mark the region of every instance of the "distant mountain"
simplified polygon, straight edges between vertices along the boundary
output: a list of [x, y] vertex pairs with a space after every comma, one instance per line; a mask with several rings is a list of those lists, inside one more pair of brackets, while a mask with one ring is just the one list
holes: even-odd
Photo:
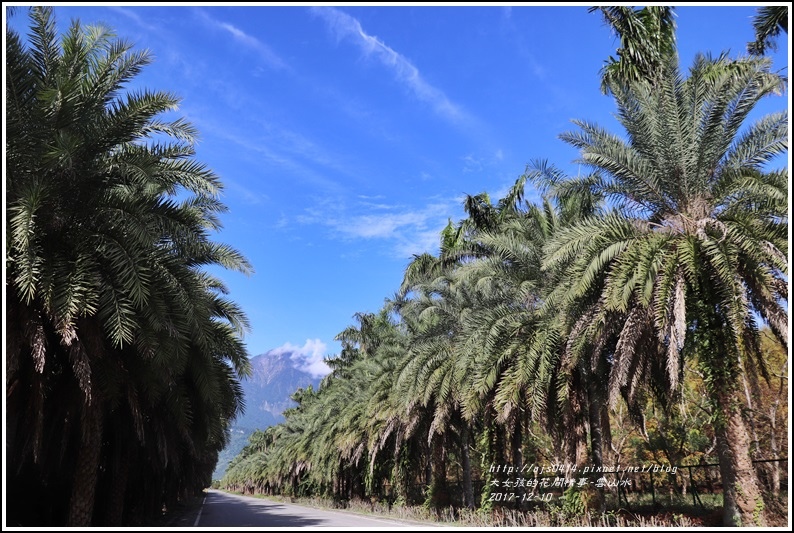
[[222, 478], [230, 461], [247, 445], [249, 436], [257, 429], [264, 429], [283, 421], [282, 411], [296, 404], [289, 397], [299, 388], [305, 388], [310, 385], [316, 389], [322, 379], [297, 368], [296, 354], [283, 350], [273, 350], [251, 358], [252, 376], [241, 381], [246, 405], [245, 413], [238, 418], [233, 425], [230, 443], [220, 454], [217, 466], [213, 474], [213, 480]]

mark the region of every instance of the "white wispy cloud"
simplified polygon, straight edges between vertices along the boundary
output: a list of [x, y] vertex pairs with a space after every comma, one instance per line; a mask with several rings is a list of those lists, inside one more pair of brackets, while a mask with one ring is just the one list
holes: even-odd
[[463, 165], [461, 169], [463, 173], [478, 173], [487, 170], [491, 171], [499, 166], [505, 159], [505, 155], [502, 149], [495, 149], [495, 151], [491, 154], [480, 155], [468, 154], [461, 158]]
[[267, 194], [253, 190], [243, 185], [239, 182], [229, 177], [225, 177], [224, 182], [226, 189], [232, 191], [245, 203], [249, 205], [260, 205], [270, 200], [270, 198]]
[[304, 182], [325, 191], [337, 192], [339, 188], [338, 183], [327, 177], [326, 172], [317, 171], [314, 167], [327, 168], [339, 168], [332, 160], [321, 155], [312, 156], [310, 152], [301, 152], [288, 144], [278, 143], [285, 137], [263, 136], [254, 138], [219, 128], [212, 131], [217, 136], [232, 142], [256, 155], [260, 165], [271, 165], [287, 171], [290, 175], [298, 177]]
[[441, 230], [446, 226], [450, 218], [457, 219], [460, 215], [460, 203], [456, 201], [433, 201], [424, 206], [414, 207], [384, 204], [371, 205], [366, 202], [359, 202], [350, 212], [344, 205], [328, 203], [306, 210], [305, 214], [296, 218], [297, 222], [304, 224], [316, 224], [328, 227], [337, 238], [344, 240], [354, 240], [381, 241], [388, 247], [390, 255], [402, 259], [408, 259], [413, 255], [425, 252], [437, 253]]
[[322, 377], [329, 374], [331, 370], [324, 360], [327, 354], [327, 345], [318, 339], [307, 339], [302, 347], [297, 346], [288, 342], [281, 346], [271, 350], [270, 353], [277, 355], [290, 354], [290, 358], [293, 362], [295, 368], [302, 371], [310, 374], [316, 378]]
[[231, 35], [237, 42], [254, 51], [270, 66], [277, 69], [282, 69], [287, 68], [287, 65], [269, 46], [253, 36], [248, 34], [232, 24], [212, 18], [206, 11], [199, 9], [197, 12], [204, 22]]
[[428, 219], [431, 215], [426, 212], [413, 212], [378, 214], [356, 216], [346, 221], [342, 224], [337, 225], [337, 229], [342, 233], [351, 237], [370, 238], [391, 238], [399, 231], [414, 229], [422, 229], [426, 226]]
[[[212, 105], [185, 107], [184, 111], [193, 123], [206, 135], [223, 139], [242, 148], [247, 157], [254, 158], [262, 168], [271, 167], [277, 170], [279, 174], [293, 176], [305, 183], [329, 192], [340, 192], [335, 176], [344, 176], [354, 182], [361, 181], [361, 171], [357, 169], [353, 158], [326, 148], [322, 143], [262, 117], [266, 113], [249, 94], [237, 89], [235, 85], [224, 80], [210, 79], [203, 85], [218, 101], [223, 102], [228, 109], [221, 115]], [[229, 109], [236, 113], [243, 113], [241, 120], [228, 121]], [[188, 76], [195, 78], [205, 73], [199, 71], [189, 72]]]
[[394, 250], [396, 256], [403, 258], [409, 258], [415, 255], [420, 255], [423, 253], [430, 253], [434, 254], [438, 253], [440, 242], [440, 232], [447, 224], [447, 219], [436, 221], [435, 228], [426, 230], [414, 232], [409, 238], [401, 238], [396, 242]]
[[287, 216], [282, 212], [277, 222], [275, 227], [279, 229], [287, 227], [289, 223], [289, 220]]
[[475, 172], [479, 172], [483, 170], [483, 161], [481, 158], [477, 158], [472, 155], [467, 155], [462, 158], [463, 160], [463, 172], [466, 173]]
[[443, 91], [431, 85], [423, 79], [418, 69], [406, 58], [391, 48], [376, 37], [366, 33], [357, 19], [333, 7], [312, 7], [311, 11], [325, 20], [331, 30], [339, 40], [348, 38], [362, 50], [365, 55], [374, 57], [383, 65], [391, 70], [397, 80], [409, 88], [418, 99], [430, 105], [440, 115], [454, 122], [461, 122], [469, 120], [465, 112], [457, 105], [450, 101]]
[[[510, 15], [512, 11], [505, 11], [505, 16], [503, 17], [504, 27], [508, 36], [513, 42], [516, 51], [520, 54], [535, 77], [546, 86], [555, 87], [548, 74], [547, 68], [541, 62], [531, 46], [527, 45], [525, 28], [519, 27]], [[553, 60], [550, 56], [546, 55], [546, 61]]]
[[357, 196], [360, 201], [361, 205], [368, 209], [371, 209], [381, 211], [390, 211], [394, 210], [396, 206], [387, 203], [383, 203], [382, 200], [385, 200], [385, 196], [381, 195], [372, 196], [361, 195]]
[[150, 31], [161, 31], [161, 28], [159, 28], [155, 25], [151, 24], [143, 19], [140, 15], [130, 9], [116, 6], [108, 6], [108, 9], [112, 10], [134, 21], [138, 25], [143, 28]]

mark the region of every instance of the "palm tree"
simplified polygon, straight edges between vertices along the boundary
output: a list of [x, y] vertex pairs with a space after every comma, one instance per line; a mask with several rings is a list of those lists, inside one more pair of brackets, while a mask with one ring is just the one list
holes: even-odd
[[609, 94], [611, 84], [618, 82], [627, 82], [653, 79], [662, 68], [668, 57], [675, 54], [675, 33], [674, 8], [670, 6], [648, 6], [641, 8], [627, 6], [591, 7], [588, 12], [600, 11], [604, 19], [620, 40], [620, 46], [617, 50], [617, 58], [610, 56], [601, 71], [602, 77], [601, 91], [605, 94]]
[[[455, 250], [459, 257], [466, 258], [459, 270], [469, 283], [477, 286], [485, 297], [470, 315], [463, 329], [467, 345], [475, 358], [472, 387], [464, 402], [465, 411], [477, 417], [483, 408], [492, 411], [498, 422], [511, 426], [511, 461], [520, 468], [522, 460], [521, 446], [523, 426], [529, 423], [541, 423], [551, 432], [557, 448], [569, 463], [583, 465], [586, 428], [590, 428], [592, 464], [601, 465], [602, 449], [609, 444], [608, 412], [601, 386], [605, 382], [599, 355], [589, 359], [566, 356], [567, 345], [564, 341], [573, 327], [569, 322], [571, 309], [549, 311], [555, 307], [547, 303], [564, 279], [555, 272], [542, 270], [543, 247], [555, 232], [581, 218], [598, 212], [600, 200], [589, 188], [590, 177], [563, 191], [560, 182], [565, 176], [542, 161], [529, 168], [507, 195], [491, 208], [478, 202], [480, 216], [474, 220], [475, 231]], [[545, 198], [540, 206], [523, 201], [524, 187], [529, 180], [537, 184], [555, 185], [557, 204]]]
[[[399, 310], [401, 318], [410, 334], [410, 343], [405, 352], [395, 383], [398, 399], [407, 413], [422, 411], [427, 412], [427, 444], [433, 448], [433, 472], [429, 495], [435, 508], [444, 505], [446, 488], [445, 460], [441, 451], [452, 427], [456, 429], [460, 438], [460, 455], [463, 467], [463, 487], [464, 505], [473, 509], [474, 505], [469, 447], [470, 428], [473, 424], [473, 416], [462, 417], [463, 397], [470, 383], [472, 357], [464, 348], [465, 338], [461, 329], [466, 316], [478, 305], [475, 288], [459, 278], [454, 267], [439, 271], [440, 259], [429, 260], [428, 256], [418, 256], [408, 267], [401, 291], [394, 303]], [[413, 294], [408, 298], [406, 291]]]
[[[547, 202], [543, 209], [524, 204], [523, 195], [529, 174], [520, 178], [504, 198], [494, 205], [486, 193], [467, 197], [464, 206], [469, 217], [443, 230], [440, 257], [425, 254], [416, 257], [408, 267], [398, 299], [401, 316], [413, 338], [407, 360], [397, 383], [402, 387], [400, 397], [434, 409], [432, 428], [459, 426], [459, 435], [467, 442], [479, 419], [494, 420], [487, 432], [494, 435], [494, 445], [488, 448], [488, 459], [501, 463], [501, 443], [510, 442], [512, 466], [520, 469], [522, 462], [522, 436], [526, 422], [543, 420], [555, 410], [548, 408], [547, 399], [553, 404], [559, 396], [547, 392], [557, 390], [555, 358], [561, 337], [553, 336], [557, 328], [542, 323], [536, 309], [542, 300], [546, 275], [541, 272], [542, 245], [558, 224], [558, 215]], [[464, 486], [470, 487], [468, 448], [462, 446]], [[467, 505], [473, 505], [473, 497], [466, 494]], [[553, 415], [547, 418], [553, 426], [558, 420]], [[572, 200], [582, 195], [570, 194]]]
[[[32, 519], [79, 526], [105, 519], [117, 521], [125, 499], [170, 498], [203, 483], [214, 455], [222, 448], [229, 420], [242, 408], [242, 393], [237, 380], [247, 372], [248, 364], [241, 336], [248, 326], [244, 313], [225, 297], [225, 286], [201, 269], [214, 264], [250, 273], [248, 262], [232, 248], [210, 241], [210, 232], [220, 229], [217, 215], [225, 209], [216, 196], [222, 187], [216, 175], [192, 159], [195, 130], [185, 120], [162, 121], [158, 115], [177, 108], [178, 99], [169, 93], [144, 91], [123, 96], [124, 88], [151, 60], [105, 28], [72, 24], [59, 43], [51, 7], [32, 7], [29, 46], [13, 30], [7, 30], [7, 193], [6, 318], [11, 327], [6, 343], [9, 455], [18, 467], [17, 473], [52, 496], [48, 513]], [[163, 488], [164, 493], [128, 490], [125, 484], [145, 482], [145, 475], [164, 477], [167, 464], [174, 482]], [[110, 482], [101, 472], [117, 472], [109, 505], [116, 510], [103, 513], [96, 509], [97, 487]], [[145, 466], [129, 479], [122, 465], [132, 459]], [[153, 456], [143, 452], [153, 446]]]
[[757, 13], [752, 22], [755, 33], [756, 40], [747, 44], [747, 49], [750, 54], [757, 55], [764, 55], [768, 49], [777, 50], [776, 39], [782, 31], [787, 34], [788, 22], [788, 6], [764, 6], [758, 8]]
[[[409, 339], [404, 330], [394, 322], [391, 308], [388, 304], [376, 314], [370, 313], [354, 315], [360, 325], [347, 328], [336, 337], [343, 342], [343, 351], [352, 350], [359, 355], [350, 369], [346, 391], [340, 397], [342, 408], [336, 442], [343, 456], [349, 459], [351, 466], [356, 466], [364, 457], [368, 458], [365, 491], [372, 497], [382, 497], [382, 480], [389, 478], [398, 480], [396, 488], [403, 498], [407, 497], [406, 479], [400, 479], [397, 457], [413, 434], [408, 428], [417, 414], [409, 409], [403, 411], [403, 402], [395, 396], [395, 382], [399, 373], [399, 367], [408, 352]], [[355, 407], [351, 409], [351, 398], [355, 398]]]
[[[463, 206], [469, 217], [456, 224], [450, 222], [441, 234], [440, 253], [438, 257], [426, 253], [415, 257], [406, 270], [402, 284], [393, 304], [407, 330], [410, 340], [396, 383], [398, 399], [409, 413], [427, 412], [427, 444], [433, 448], [429, 500], [436, 508], [446, 503], [446, 480], [444, 443], [454, 433], [458, 434], [458, 452], [462, 469], [463, 505], [470, 508], [475, 507], [471, 453], [475, 432], [485, 410], [481, 396], [487, 396], [492, 390], [480, 394], [475, 386], [478, 356], [484, 347], [476, 336], [477, 316], [482, 310], [502, 303], [503, 293], [478, 284], [477, 277], [467, 273], [463, 264], [485, 252], [476, 238], [486, 228], [494, 230], [503, 216], [501, 208], [492, 204], [488, 195], [484, 193], [467, 197]], [[517, 441], [514, 447], [521, 448]]]
[[[581, 150], [581, 163], [593, 167], [602, 178], [592, 185], [611, 200], [612, 210], [606, 217], [589, 219], [559, 232], [549, 245], [546, 269], [564, 265], [570, 281], [565, 294], [569, 301], [596, 294], [599, 302], [588, 322], [610, 325], [609, 314], [623, 313], [610, 363], [610, 392], [612, 397], [637, 379], [647, 379], [652, 368], [665, 369], [667, 384], [674, 391], [680, 381], [681, 357], [694, 357], [705, 370], [712, 401], [720, 417], [715, 426], [725, 495], [724, 518], [726, 524], [763, 522], [763, 501], [750, 460], [747, 434], [736, 393], [743, 365], [758, 354], [755, 314], [768, 323], [777, 337], [787, 345], [787, 314], [781, 302], [787, 300], [787, 171], [767, 171], [764, 164], [787, 150], [787, 112], [773, 113], [741, 130], [749, 113], [762, 98], [781, 89], [782, 79], [771, 72], [768, 59], [732, 61], [725, 57], [697, 57], [687, 79], [682, 76], [672, 56], [657, 78], [629, 83], [609, 82], [618, 107], [618, 117], [628, 133], [625, 140], [589, 123], [575, 120], [581, 130], [564, 134], [560, 138]], [[643, 362], [638, 357], [655, 359]]]

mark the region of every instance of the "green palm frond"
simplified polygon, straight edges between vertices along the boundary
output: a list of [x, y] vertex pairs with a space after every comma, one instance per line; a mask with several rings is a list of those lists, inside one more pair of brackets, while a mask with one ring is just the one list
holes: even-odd
[[747, 49], [749, 53], [756, 55], [764, 55], [768, 49], [773, 50], [777, 49], [775, 38], [780, 35], [781, 30], [787, 34], [788, 24], [788, 6], [762, 6], [757, 8], [757, 13], [753, 18], [752, 23], [755, 33], [755, 40], [747, 44]]
[[[211, 233], [221, 228], [218, 216], [227, 208], [217, 199], [222, 187], [219, 177], [193, 158], [196, 129], [184, 119], [162, 120], [161, 114], [178, 109], [179, 98], [169, 93], [142, 90], [126, 92], [126, 87], [152, 59], [102, 26], [84, 27], [76, 20], [59, 36], [50, 7], [31, 8], [31, 28], [26, 42], [10, 29], [6, 40], [8, 116], [7, 169], [7, 281], [11, 315], [37, 317], [37, 327], [21, 331], [8, 346], [17, 351], [8, 358], [16, 381], [41, 392], [29, 407], [41, 411], [41, 419], [64, 419], [64, 411], [76, 422], [63, 430], [63, 443], [81, 441], [80, 414], [96, 405], [108, 418], [105, 443], [121, 455], [138, 452], [125, 443], [138, 438], [142, 450], [151, 455], [139, 473], [139, 482], [165, 476], [187, 484], [202, 484], [227, 436], [229, 421], [242, 411], [243, 400], [238, 378], [251, 371], [242, 337], [249, 324], [242, 310], [225, 297], [225, 286], [200, 269], [215, 266], [251, 273], [251, 264], [234, 248], [211, 241]], [[9, 444], [21, 462], [37, 461], [38, 447], [24, 444], [41, 440], [41, 430], [19, 426], [19, 441]], [[45, 484], [69, 486], [66, 478], [48, 465]], [[63, 390], [78, 390], [85, 398], [64, 398]]]
[[600, 11], [603, 18], [620, 40], [620, 47], [616, 50], [617, 58], [609, 57], [601, 71], [602, 77], [601, 90], [608, 95], [616, 86], [655, 78], [658, 68], [668, 57], [676, 55], [674, 10], [670, 6], [648, 6], [641, 8], [627, 6], [591, 7], [589, 12]]

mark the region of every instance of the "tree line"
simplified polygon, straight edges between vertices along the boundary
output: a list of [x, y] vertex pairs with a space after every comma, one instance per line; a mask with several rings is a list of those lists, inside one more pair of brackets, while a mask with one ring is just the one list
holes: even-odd
[[[489, 465], [550, 461], [607, 465], [616, 428], [640, 427], [640, 433], [669, 442], [682, 424], [671, 406], [698, 393], [722, 473], [726, 523], [764, 524], [764, 484], [749, 461], [760, 443], [785, 455], [785, 409], [771, 384], [783, 383], [775, 343], [787, 351], [788, 169], [771, 170], [767, 163], [788, 150], [786, 111], [746, 123], [757, 102], [786, 86], [763, 53], [787, 21], [778, 8], [765, 11], [752, 58], [698, 56], [686, 74], [678, 66], [671, 8], [598, 8], [622, 40], [618, 55], [604, 64], [602, 90], [613, 97], [625, 134], [620, 137], [583, 120], [561, 140], [579, 149], [587, 175], [568, 176], [544, 160], [531, 164], [506, 196], [493, 202], [486, 193], [466, 197], [466, 219], [449, 223], [440, 236], [440, 253], [414, 256], [396, 293], [379, 312], [355, 314], [357, 323], [338, 334], [342, 347], [320, 389], [297, 390], [284, 424], [256, 433], [227, 474], [227, 486], [294, 494], [325, 494], [346, 498], [378, 495], [389, 489], [405, 504], [420, 498], [437, 508], [451, 503], [451, 480], [459, 480], [466, 507], [489, 507], [485, 492], [474, 492], [475, 474], [488, 481]], [[74, 22], [60, 35], [50, 6], [26, 9], [31, 28], [25, 37], [6, 29], [6, 523], [41, 526], [141, 525], [209, 485], [218, 454], [228, 441], [230, 424], [245, 405], [240, 382], [250, 371], [242, 336], [249, 326], [246, 316], [207, 266], [253, 272], [242, 253], [211, 238], [220, 228], [222, 180], [194, 157], [195, 128], [185, 120], [162, 118], [178, 108], [179, 98], [170, 92], [126, 89], [152, 58], [104, 27]], [[528, 185], [543, 194], [540, 203], [525, 200]], [[661, 415], [646, 423], [649, 405], [659, 406]], [[595, 494], [590, 507], [603, 509], [603, 494]]]
[[[620, 38], [620, 49], [602, 67], [602, 91], [613, 98], [623, 131], [618, 135], [583, 119], [559, 138], [579, 151], [578, 163], [588, 172], [571, 177], [543, 159], [531, 163], [505, 196], [494, 201], [485, 193], [465, 197], [466, 217], [441, 231], [439, 253], [416, 255], [406, 268], [401, 285], [378, 313], [356, 313], [356, 323], [338, 335], [342, 353], [326, 361], [333, 371], [318, 387], [298, 390], [284, 423], [255, 433], [242, 453], [233, 461], [220, 485], [235, 491], [328, 496], [341, 500], [392, 497], [399, 503], [421, 503], [437, 509], [452, 504], [453, 481], [463, 507], [489, 509], [495, 473], [491, 465], [509, 465], [517, 472], [531, 463], [584, 465], [601, 472], [626, 450], [612, 440], [639, 434], [646, 443], [630, 461], [660, 458], [670, 466], [693, 451], [717, 456], [722, 484], [724, 524], [763, 525], [781, 480], [754, 466], [763, 432], [775, 454], [782, 452], [775, 422], [780, 396], [763, 404], [761, 388], [783, 387], [788, 346], [788, 169], [771, 169], [769, 163], [788, 151], [788, 112], [772, 113], [750, 122], [749, 115], [762, 99], [785, 90], [786, 79], [772, 70], [770, 60], [760, 54], [737, 58], [699, 54], [686, 72], [679, 65], [672, 7], [594, 7]], [[604, 511], [604, 489], [586, 495], [589, 510]], [[536, 203], [526, 200], [529, 185], [542, 196]]]
[[171, 93], [142, 90], [125, 93], [127, 84], [152, 60], [147, 51], [138, 51], [102, 26], [81, 26], [77, 20], [59, 37], [51, 7], [32, 7], [27, 42], [11, 28], [6, 31], [6, 410], [6, 520], [9, 525], [64, 526], [146, 524], [167, 508], [209, 486], [219, 451], [226, 445], [230, 423], [245, 404], [239, 381], [250, 369], [241, 335], [249, 326], [244, 312], [229, 298], [222, 282], [204, 269], [213, 265], [248, 273], [252, 267], [237, 250], [210, 240], [226, 207], [218, 200], [222, 185], [215, 173], [193, 159], [196, 129], [183, 119], [165, 120], [160, 116], [177, 108], [179, 99]]

